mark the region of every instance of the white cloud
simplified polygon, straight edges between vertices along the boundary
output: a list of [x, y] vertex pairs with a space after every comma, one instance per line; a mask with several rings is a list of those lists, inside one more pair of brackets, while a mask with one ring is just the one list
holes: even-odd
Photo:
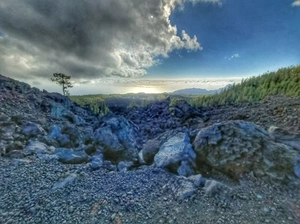
[[146, 74], [146, 69], [159, 63], [157, 56], [168, 57], [169, 53], [176, 49], [185, 49], [189, 51], [195, 51], [203, 49], [195, 36], [191, 37], [184, 29], [179, 35], [176, 25], [171, 25], [169, 17], [175, 8], [189, 2], [195, 3], [202, 2], [221, 4], [221, 0], [131, 0], [123, 1], [117, 0], [97, 1], [93, 0], [54, 1], [26, 0], [9, 0], [0, 3], [0, 25], [3, 35], [0, 39], [0, 73], [10, 76], [29, 78], [29, 76], [48, 76], [57, 71], [72, 75], [73, 78], [87, 77], [91, 78], [112, 75], [126, 77], [142, 76]]
[[295, 0], [292, 4], [292, 6], [300, 6], [300, 0]]
[[231, 60], [236, 58], [240, 58], [240, 55], [236, 53], [236, 54], [231, 55], [233, 56], [227, 57], [223, 57], [226, 59]]

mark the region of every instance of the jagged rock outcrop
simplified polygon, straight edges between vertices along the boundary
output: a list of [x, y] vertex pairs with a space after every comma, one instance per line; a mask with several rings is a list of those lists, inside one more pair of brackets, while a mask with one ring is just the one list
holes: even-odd
[[97, 117], [93, 115], [92, 111], [84, 109], [71, 102], [68, 98], [57, 93], [49, 93], [46, 91], [41, 91], [36, 88], [31, 88], [28, 84], [17, 81], [0, 75], [0, 133], [2, 133], [0, 140], [0, 148], [1, 154], [9, 154], [10, 151], [21, 150], [27, 145], [32, 138], [34, 138], [50, 146], [59, 147], [71, 147], [75, 148], [83, 144], [87, 144], [91, 141], [93, 132], [92, 125], [98, 121]]
[[296, 177], [294, 171], [297, 156], [300, 154], [290, 146], [280, 143], [275, 142], [269, 134], [269, 133], [260, 127], [250, 122], [240, 121], [228, 121], [226, 122], [217, 123], [201, 130], [198, 134], [193, 144], [197, 157], [197, 165], [200, 167], [205, 164], [233, 178], [239, 179], [242, 174], [253, 172], [257, 177], [261, 177], [273, 180], [288, 181]]
[[100, 127], [95, 130], [94, 137], [94, 143], [103, 147], [103, 152], [105, 159], [107, 159], [116, 162], [125, 161], [123, 160], [132, 161], [138, 161], [138, 156], [137, 143], [136, 143], [134, 127], [124, 118], [122, 117], [109, 116], [103, 118], [103, 123]]

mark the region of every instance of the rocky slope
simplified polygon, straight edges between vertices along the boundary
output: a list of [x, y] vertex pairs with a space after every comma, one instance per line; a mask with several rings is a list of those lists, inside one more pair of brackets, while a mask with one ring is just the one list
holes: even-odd
[[299, 131], [300, 99], [274, 96], [258, 103], [208, 108], [193, 108], [183, 100], [171, 105], [169, 99], [150, 104], [143, 108], [119, 108], [105, 116], [95, 116], [92, 111], [78, 106], [62, 95], [32, 88], [27, 84], [0, 75], [0, 170], [2, 174], [0, 184], [0, 223], [148, 223], [300, 223], [299, 189], [300, 179], [300, 136]]

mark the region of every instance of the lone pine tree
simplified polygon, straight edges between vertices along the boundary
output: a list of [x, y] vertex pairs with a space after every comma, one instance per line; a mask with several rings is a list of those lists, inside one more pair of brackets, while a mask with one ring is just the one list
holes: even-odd
[[69, 95], [69, 93], [67, 89], [73, 87], [70, 81], [71, 77], [71, 76], [66, 75], [62, 73], [54, 73], [52, 78], [51, 79], [52, 81], [57, 83], [58, 84], [62, 86], [63, 94], [64, 95]]

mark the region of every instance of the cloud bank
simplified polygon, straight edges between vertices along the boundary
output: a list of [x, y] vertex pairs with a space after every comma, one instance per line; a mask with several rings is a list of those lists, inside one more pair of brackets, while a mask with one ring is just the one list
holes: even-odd
[[168, 57], [169, 52], [178, 49], [185, 49], [189, 51], [195, 51], [203, 49], [195, 36], [191, 36], [184, 30], [179, 34], [176, 25], [171, 25], [169, 17], [176, 7], [183, 8], [185, 3], [209, 2], [221, 5], [221, 0], [123, 0], [77, 0], [63, 1], [41, 0], [2, 0], [0, 6], [0, 74], [24, 78], [31, 78], [51, 75], [54, 72], [62, 72], [70, 75], [74, 78], [96, 78], [108, 76], [135, 77], [146, 75], [146, 69], [159, 63], [158, 56]]

